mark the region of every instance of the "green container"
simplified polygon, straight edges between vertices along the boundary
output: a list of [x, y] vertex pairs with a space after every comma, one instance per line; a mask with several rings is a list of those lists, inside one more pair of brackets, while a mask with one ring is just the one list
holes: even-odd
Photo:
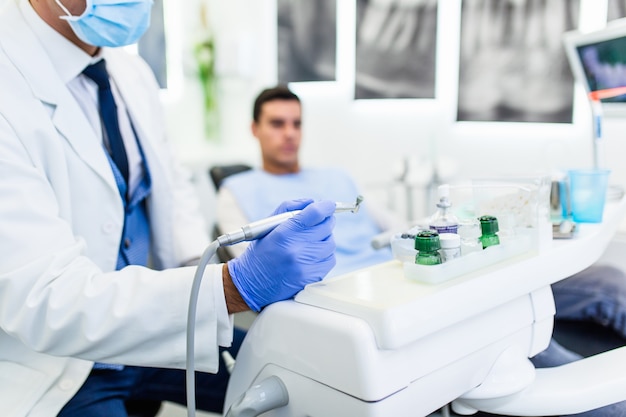
[[435, 265], [443, 263], [439, 250], [441, 248], [439, 236], [438, 232], [431, 230], [425, 230], [420, 232], [416, 235], [415, 242], [415, 248], [418, 252], [415, 259], [415, 264], [426, 265]]
[[484, 250], [488, 247], [501, 244], [497, 233], [499, 230], [498, 222], [497, 218], [491, 215], [485, 215], [478, 218], [480, 222], [481, 227], [482, 235], [479, 239], [481, 242]]

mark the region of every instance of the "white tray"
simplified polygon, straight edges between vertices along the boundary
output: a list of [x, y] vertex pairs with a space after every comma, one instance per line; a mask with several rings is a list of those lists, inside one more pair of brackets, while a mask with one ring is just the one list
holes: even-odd
[[493, 265], [524, 253], [530, 251], [532, 247], [532, 240], [530, 235], [519, 235], [508, 239], [499, 245], [489, 247], [480, 252], [471, 253], [466, 255], [438, 265], [420, 265], [410, 262], [403, 262], [404, 276], [409, 279], [424, 283], [437, 284], [478, 270]]

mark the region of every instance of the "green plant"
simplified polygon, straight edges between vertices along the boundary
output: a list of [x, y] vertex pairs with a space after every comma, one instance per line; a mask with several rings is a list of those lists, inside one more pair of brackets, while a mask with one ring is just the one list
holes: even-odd
[[198, 72], [203, 93], [205, 111], [210, 112], [215, 110], [217, 106], [217, 101], [216, 94], [217, 90], [216, 86], [215, 65], [215, 44], [212, 36], [207, 36], [195, 45], [194, 51]]
[[197, 71], [203, 94], [205, 137], [212, 138], [217, 135], [218, 125], [218, 106], [217, 97], [218, 93], [217, 82], [217, 77], [215, 71], [215, 39], [208, 23], [207, 9], [207, 5], [203, 3], [200, 10], [200, 20], [201, 28], [198, 40], [194, 45], [193, 52], [197, 67]]

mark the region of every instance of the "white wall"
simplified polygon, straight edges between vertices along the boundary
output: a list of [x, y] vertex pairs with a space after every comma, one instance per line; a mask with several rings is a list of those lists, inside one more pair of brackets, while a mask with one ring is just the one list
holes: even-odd
[[[440, 1], [436, 100], [391, 100], [356, 102], [352, 100], [354, 41], [354, 1], [338, 0], [339, 43], [338, 50], [338, 81], [331, 83], [298, 83], [291, 86], [304, 102], [304, 140], [302, 159], [305, 164], [343, 165], [368, 189], [374, 190], [382, 183], [388, 183], [398, 172], [401, 161], [408, 157], [424, 166], [438, 160], [443, 173], [456, 178], [507, 173], [525, 173], [591, 165], [592, 159], [590, 113], [581, 88], [576, 91], [574, 124], [558, 124], [455, 122], [460, 8], [460, 0]], [[168, 107], [171, 132], [185, 161], [195, 167], [222, 162], [241, 161], [257, 164], [259, 159], [257, 147], [249, 132], [253, 97], [263, 88], [275, 83], [275, 5], [273, 0], [234, 0], [227, 2], [211, 0], [212, 21], [217, 37], [222, 76], [220, 90], [221, 136], [212, 142], [202, 137], [200, 95], [195, 81], [187, 77], [182, 94], [169, 100]], [[626, 183], [626, 169], [620, 161], [626, 147], [621, 138], [625, 122], [621, 119], [606, 120], [607, 163], [614, 170], [613, 182]], [[588, 16], [599, 0], [583, 0], [582, 16]], [[194, 16], [193, 7], [188, 7], [186, 19]]]

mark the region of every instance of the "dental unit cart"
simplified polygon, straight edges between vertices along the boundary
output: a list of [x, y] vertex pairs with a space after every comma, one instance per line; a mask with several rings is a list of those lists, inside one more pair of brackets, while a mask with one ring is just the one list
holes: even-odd
[[[224, 409], [227, 416], [318, 417], [347, 416], [372, 417], [426, 416], [450, 403], [456, 413], [471, 414], [479, 410], [507, 415], [530, 416], [572, 414], [626, 399], [626, 347], [555, 368], [535, 369], [528, 359], [546, 348], [551, 338], [555, 311], [550, 285], [586, 268], [600, 258], [626, 211], [626, 200], [607, 204], [603, 224], [584, 225], [575, 239], [553, 241], [549, 247], [520, 254], [486, 267], [437, 284], [421, 283], [405, 278], [402, 262], [395, 260], [307, 286], [294, 300], [276, 303], [265, 308], [252, 325], [239, 352], [229, 385]], [[274, 405], [255, 412], [255, 404], [274, 401]]]

